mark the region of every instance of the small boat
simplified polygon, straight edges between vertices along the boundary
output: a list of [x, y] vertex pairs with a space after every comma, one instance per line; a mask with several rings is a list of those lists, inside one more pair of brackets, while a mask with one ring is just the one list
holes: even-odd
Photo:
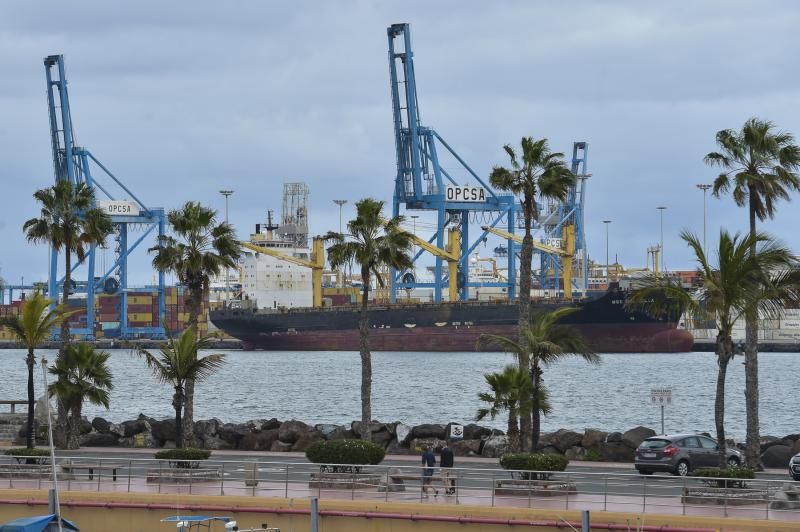
[[176, 523], [178, 532], [186, 532], [206, 530], [211, 531], [214, 523], [218, 521], [224, 524], [224, 530], [228, 531], [249, 532], [280, 532], [280, 528], [269, 527], [266, 523], [262, 524], [260, 528], [249, 528], [245, 529], [239, 528], [237, 522], [228, 517], [214, 516], [216, 517], [195, 515], [187, 516], [179, 516], [181, 515], [160, 519], [164, 523]]

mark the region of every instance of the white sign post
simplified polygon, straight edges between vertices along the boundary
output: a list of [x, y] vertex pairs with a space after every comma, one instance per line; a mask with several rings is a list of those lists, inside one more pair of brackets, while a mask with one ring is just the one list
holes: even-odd
[[665, 434], [664, 414], [666, 405], [671, 405], [672, 401], [672, 388], [668, 387], [663, 387], [659, 388], [651, 388], [650, 404], [655, 405], [659, 405], [661, 413], [661, 434]]
[[451, 424], [449, 427], [449, 432], [448, 436], [451, 441], [458, 441], [463, 440], [464, 436], [464, 429], [463, 425], [457, 424]]

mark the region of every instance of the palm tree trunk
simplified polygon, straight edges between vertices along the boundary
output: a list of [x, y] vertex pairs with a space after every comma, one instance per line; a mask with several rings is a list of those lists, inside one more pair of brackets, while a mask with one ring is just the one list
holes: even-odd
[[369, 424], [371, 420], [371, 394], [372, 374], [371, 355], [369, 345], [369, 325], [368, 302], [369, 295], [370, 273], [368, 269], [362, 267], [362, 294], [361, 309], [359, 323], [359, 344], [361, 360], [361, 407], [362, 408], [360, 438], [366, 440], [371, 440], [371, 433], [369, 429]]
[[27, 423], [26, 446], [29, 449], [34, 448], [34, 435], [35, 431], [34, 422], [35, 393], [34, 384], [34, 370], [35, 358], [33, 348], [29, 348], [26, 360], [27, 370], [28, 368], [27, 383], [27, 396], [28, 402]]
[[[519, 343], [525, 349], [518, 355], [520, 370], [530, 371], [529, 367], [530, 361], [524, 338], [521, 332], [522, 327], [529, 325], [530, 315], [530, 298], [533, 246], [532, 227], [535, 205], [533, 198], [525, 197], [523, 204], [523, 210], [525, 230], [522, 246], [520, 260], [519, 305], [519, 316], [518, 325], [520, 330]], [[532, 430], [530, 414], [520, 415], [521, 449], [531, 449], [533, 444], [531, 438]]]
[[[66, 409], [61, 400], [56, 396], [57, 413], [54, 430], [54, 438], [58, 447], [70, 449], [70, 424], [67, 418], [68, 414]], [[65, 262], [65, 273], [62, 294], [62, 302], [64, 308], [68, 308], [69, 296], [71, 285], [71, 241], [69, 237], [69, 232], [67, 229], [64, 248]], [[60, 330], [60, 350], [57, 358], [63, 357], [66, 349], [70, 343], [69, 324], [69, 318], [62, 320]], [[52, 294], [52, 300], [57, 302], [57, 294]], [[60, 376], [59, 380], [63, 382], [63, 378]]]
[[518, 424], [518, 414], [516, 409], [510, 407], [507, 427], [507, 433], [510, 452], [520, 452], [520, 430]]
[[724, 425], [725, 401], [725, 393], [726, 375], [729, 362], [733, 355], [733, 346], [731, 336], [720, 334], [717, 339], [718, 373], [716, 387], [715, 405], [714, 412], [716, 435], [719, 448], [719, 468], [725, 468], [727, 464], [726, 441]]
[[184, 435], [182, 419], [182, 400], [181, 387], [177, 386], [175, 389], [175, 393], [173, 399], [173, 406], [175, 410], [175, 427], [176, 433], [175, 442], [176, 448], [184, 448]]
[[[193, 404], [195, 383], [194, 379], [187, 378], [184, 385], [184, 391], [182, 399], [183, 407], [182, 431], [183, 441], [186, 446], [192, 446], [194, 436], [193, 431]], [[189, 309], [189, 321], [187, 326], [193, 328], [196, 337], [199, 337], [199, 329], [198, 325], [202, 311], [203, 287], [201, 283], [190, 283], [188, 287], [189, 291], [188, 305]]]
[[69, 414], [67, 418], [65, 444], [65, 449], [73, 450], [80, 448], [80, 437], [81, 415], [81, 409], [78, 407], [74, 407]]
[[540, 393], [542, 376], [542, 372], [537, 360], [533, 360], [531, 364], [531, 369], [530, 373], [532, 386], [531, 416], [532, 420], [530, 435], [530, 444], [527, 448], [532, 452], [536, 452], [540, 438], [541, 426], [541, 408]]
[[[745, 381], [746, 415], [746, 442], [745, 459], [748, 466], [759, 471], [763, 469], [760, 458], [759, 411], [758, 354], [758, 310], [750, 310], [746, 314]], [[755, 197], [753, 188], [749, 192], [749, 218], [751, 236], [756, 235]], [[756, 254], [756, 247], [755, 242], [751, 248], [751, 254]]]

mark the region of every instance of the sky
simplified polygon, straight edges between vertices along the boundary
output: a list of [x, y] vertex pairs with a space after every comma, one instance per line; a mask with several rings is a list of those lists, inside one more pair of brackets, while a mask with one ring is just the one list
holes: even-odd
[[[643, 267], [648, 246], [659, 242], [659, 206], [664, 206], [664, 262], [671, 269], [693, 268], [690, 253], [678, 236], [681, 230], [703, 231], [703, 193], [694, 185], [712, 182], [718, 171], [704, 165], [703, 156], [714, 149], [717, 130], [740, 127], [752, 115], [773, 121], [780, 129], [800, 134], [800, 72], [795, 65], [799, 50], [800, 4], [790, 1], [648, 2], [600, 1], [280, 2], [105, 2], [89, 0], [75, 3], [11, 1], [0, 3], [0, 275], [10, 282], [44, 280], [47, 274], [47, 249], [27, 244], [20, 226], [38, 212], [32, 193], [53, 183], [43, 56], [64, 53], [77, 143], [87, 148], [149, 206], [173, 209], [192, 199], [225, 211], [220, 189], [233, 189], [229, 217], [243, 237], [273, 209], [280, 213], [282, 182], [302, 181], [310, 185], [309, 212], [312, 235], [338, 229], [339, 212], [332, 199], [346, 199], [345, 220], [353, 214], [353, 202], [367, 196], [391, 202], [395, 165], [385, 27], [398, 22], [411, 22], [421, 116], [483, 177], [496, 165], [508, 163], [501, 146], [526, 136], [547, 137], [553, 149], [570, 155], [573, 141], [588, 141], [588, 183], [585, 221], [590, 257], [604, 262], [606, 242], [602, 220], [610, 218], [609, 251], [628, 267]], [[709, 198], [707, 224], [710, 241], [721, 228], [745, 230], [747, 214], [728, 197]], [[793, 204], [780, 203], [777, 218], [761, 226], [798, 252], [800, 215]], [[153, 277], [146, 252], [131, 259], [132, 281], [149, 282]], [[424, 235], [431, 214], [421, 213], [419, 232]], [[492, 244], [478, 251], [489, 257]]]

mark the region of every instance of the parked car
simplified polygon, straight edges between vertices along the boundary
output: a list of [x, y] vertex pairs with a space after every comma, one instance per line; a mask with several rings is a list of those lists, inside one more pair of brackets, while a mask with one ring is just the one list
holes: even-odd
[[[699, 434], [656, 435], [645, 439], [637, 449], [635, 455], [635, 467], [640, 474], [647, 475], [657, 472], [667, 472], [681, 476], [685, 476], [695, 469], [706, 467], [719, 467], [719, 448], [715, 439]], [[736, 466], [743, 463], [742, 452], [729, 447], [726, 450], [728, 466]], [[800, 459], [798, 469], [800, 475]]]
[[795, 455], [790, 459], [789, 468], [789, 472], [792, 477], [794, 481], [800, 481], [800, 453]]

